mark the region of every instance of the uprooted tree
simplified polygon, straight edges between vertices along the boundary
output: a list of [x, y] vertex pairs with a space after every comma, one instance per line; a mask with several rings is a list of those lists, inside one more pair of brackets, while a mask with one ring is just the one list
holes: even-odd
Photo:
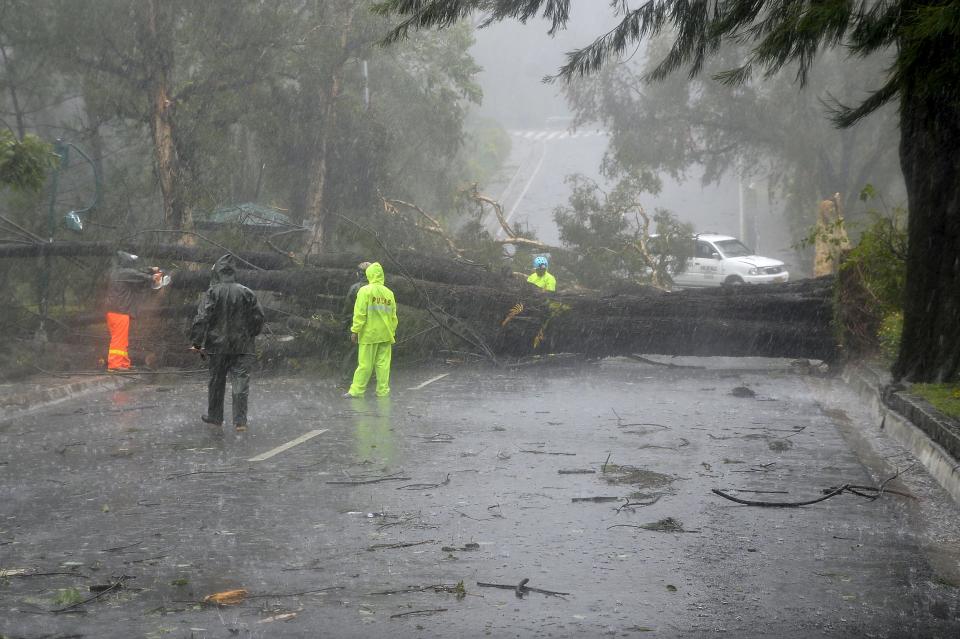
[[[554, 353], [575, 353], [595, 358], [636, 353], [709, 356], [755, 356], [835, 359], [837, 351], [832, 329], [832, 279], [820, 279], [775, 286], [743, 287], [670, 293], [624, 281], [603, 291], [585, 290], [547, 294], [506, 272], [453, 257], [428, 256], [414, 251], [393, 252], [384, 247], [371, 257], [381, 260], [400, 304], [426, 313], [427, 322], [461, 349], [495, 360]], [[344, 253], [315, 256], [310, 267], [291, 267], [284, 257], [273, 253], [238, 252], [242, 268], [237, 280], [258, 291], [280, 293], [302, 321], [285, 323], [284, 330], [297, 337], [300, 329], [309, 329], [314, 311], [342, 297], [353, 280], [353, 269], [362, 256]], [[48, 244], [0, 245], [0, 258], [49, 256], [72, 257], [110, 254], [114, 247], [108, 242], [56, 242]], [[137, 248], [142, 254], [156, 260], [211, 263], [220, 253], [216, 250], [155, 243]], [[174, 273], [174, 289], [200, 293], [209, 283], [209, 271], [184, 269]], [[190, 313], [193, 305], [186, 303], [168, 314], [182, 318]], [[337, 338], [338, 328], [328, 326], [331, 338]], [[88, 321], [96, 321], [96, 313], [88, 315]]]

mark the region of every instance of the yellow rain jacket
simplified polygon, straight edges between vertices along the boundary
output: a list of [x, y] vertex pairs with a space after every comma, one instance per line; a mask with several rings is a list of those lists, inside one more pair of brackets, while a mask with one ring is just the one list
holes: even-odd
[[378, 262], [374, 262], [365, 271], [368, 284], [359, 289], [355, 303], [351, 332], [358, 334], [359, 344], [394, 343], [398, 319], [394, 293], [384, 285], [385, 278], [383, 268]]
[[536, 272], [532, 273], [527, 279], [527, 282], [531, 283], [540, 288], [549, 291], [556, 291], [556, 280], [554, 276], [546, 271], [542, 277]]

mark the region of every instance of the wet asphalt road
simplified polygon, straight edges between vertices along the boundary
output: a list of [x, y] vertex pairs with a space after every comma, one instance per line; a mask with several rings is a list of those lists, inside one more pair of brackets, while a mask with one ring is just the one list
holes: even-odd
[[[0, 568], [53, 574], [0, 578], [0, 635], [7, 637], [787, 637], [954, 637], [960, 634], [960, 520], [957, 506], [917, 467], [886, 486], [919, 496], [916, 501], [888, 493], [874, 502], [846, 494], [798, 510], [745, 507], [714, 496], [710, 489], [739, 489], [740, 498], [794, 501], [818, 497], [821, 489], [846, 483], [874, 485], [913, 461], [887, 440], [841, 382], [802, 374], [785, 362], [762, 360], [686, 360], [707, 368], [683, 370], [612, 359], [587, 366], [533, 366], [515, 371], [457, 367], [395, 372], [392, 399], [343, 400], [332, 382], [305, 378], [259, 378], [252, 385], [250, 433], [218, 433], [198, 421], [205, 394], [203, 378], [160, 377], [122, 391], [103, 393], [0, 425]], [[242, 587], [251, 595], [240, 605], [219, 608], [198, 603], [205, 595]], [[48, 612], [90, 595], [89, 587], [121, 581], [124, 587], [59, 615]], [[534, 588], [570, 593], [562, 597], [477, 586], [477, 582], [515, 584], [526, 577]], [[636, 527], [672, 517], [686, 532], [664, 532]], [[261, 461], [249, 461], [311, 432], [313, 437]], [[754, 398], [730, 395], [740, 385], [756, 391]], [[447, 376], [418, 389], [412, 388], [446, 372]], [[449, 593], [462, 581], [466, 597]]]

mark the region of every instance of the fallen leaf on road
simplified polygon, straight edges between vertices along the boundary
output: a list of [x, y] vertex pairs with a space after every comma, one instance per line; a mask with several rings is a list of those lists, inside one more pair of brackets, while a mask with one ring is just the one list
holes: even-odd
[[234, 589], [236, 590], [223, 591], [206, 596], [203, 600], [204, 603], [222, 605], [232, 605], [240, 603], [245, 599], [248, 593], [245, 589]]

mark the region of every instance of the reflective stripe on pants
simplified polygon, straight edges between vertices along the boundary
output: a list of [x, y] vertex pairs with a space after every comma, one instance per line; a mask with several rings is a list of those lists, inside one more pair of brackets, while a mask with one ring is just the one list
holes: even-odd
[[110, 336], [110, 342], [107, 360], [107, 369], [116, 370], [128, 369], [131, 364], [128, 351], [130, 316], [126, 314], [106, 312], [106, 321]]

